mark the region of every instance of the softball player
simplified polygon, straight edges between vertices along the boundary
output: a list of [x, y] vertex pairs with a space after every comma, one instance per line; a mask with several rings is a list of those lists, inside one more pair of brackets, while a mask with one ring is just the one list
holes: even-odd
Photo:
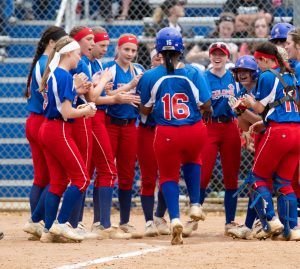
[[[153, 218], [154, 202], [154, 193], [156, 185], [156, 181], [158, 176], [158, 168], [153, 146], [156, 124], [152, 115], [151, 114], [147, 116], [141, 114], [141, 118], [138, 129], [138, 149], [137, 154], [141, 175], [141, 202], [146, 223], [145, 228], [145, 236], [155, 236], [159, 234], [166, 235], [170, 234], [169, 228], [165, 219], [163, 218], [166, 210], [166, 206], [161, 189], [159, 189], [158, 196], [158, 202], [155, 214]], [[157, 53], [155, 49], [150, 53], [151, 61], [151, 69], [163, 64], [162, 55]], [[139, 91], [138, 94], [142, 94]]]
[[236, 96], [236, 83], [231, 72], [225, 69], [226, 63], [230, 54], [227, 45], [221, 42], [217, 42], [212, 44], [209, 49], [210, 60], [213, 67], [205, 73], [211, 89], [213, 113], [211, 118], [207, 118], [207, 122], [208, 140], [202, 154], [202, 161], [203, 161], [201, 177], [200, 204], [203, 204], [205, 197], [205, 192], [208, 184], [211, 178], [213, 169], [215, 164], [218, 151], [220, 152], [221, 161], [223, 173], [223, 178], [225, 189], [225, 194], [224, 201], [226, 221], [225, 226], [225, 236], [227, 233], [228, 229], [236, 225], [234, 222], [237, 203], [237, 198], [232, 196], [237, 190], [239, 167], [240, 167], [241, 145], [240, 134], [237, 125], [234, 113], [228, 103], [228, 98]]
[[[137, 133], [136, 122], [138, 115], [138, 110], [136, 105], [122, 104], [115, 104], [108, 107], [107, 112], [106, 125], [112, 147], [113, 155], [116, 159], [117, 172], [118, 176], [118, 185], [119, 191], [118, 195], [120, 206], [120, 228], [125, 232], [131, 234], [133, 238], [141, 238], [142, 234], [137, 231], [133, 226], [129, 224], [132, 189], [134, 177], [137, 148]], [[144, 69], [141, 65], [132, 62], [136, 56], [138, 43], [136, 36], [129, 34], [124, 34], [118, 38], [116, 57], [114, 61], [106, 63], [102, 68], [109, 68], [113, 74], [113, 88], [110, 94], [114, 94], [132, 89], [134, 93], [136, 85]]]
[[[295, 99], [296, 91], [294, 85], [295, 81], [290, 69], [285, 64], [275, 45], [269, 42], [266, 42], [259, 45], [256, 49], [254, 55], [260, 69], [264, 72], [260, 75], [255, 93], [255, 99], [249, 95], [246, 96], [244, 104], [248, 107], [252, 107], [256, 112], [261, 113], [267, 128], [264, 136], [259, 145], [258, 152], [255, 158], [252, 172], [247, 181], [251, 188], [252, 198], [254, 203], [262, 225], [262, 229], [257, 232], [255, 236], [259, 239], [263, 239], [275, 235], [274, 239], [281, 240], [300, 240], [300, 231], [297, 226], [297, 200], [291, 184], [294, 173], [299, 162], [300, 150], [300, 135], [299, 131], [300, 123], [300, 117], [297, 105]], [[277, 195], [278, 212], [280, 220], [276, 217], [272, 201], [272, 196], [266, 185], [267, 179], [273, 177], [273, 185]]]
[[[50, 173], [50, 186], [46, 195], [45, 206], [45, 228], [42, 233], [41, 242], [47, 242], [51, 241], [51, 235], [61, 236], [76, 241], [81, 241], [83, 236], [75, 232], [71, 225], [67, 222], [75, 204], [81, 199], [89, 183], [89, 178], [85, 164], [72, 136], [72, 124], [74, 118], [94, 116], [95, 110], [89, 105], [81, 109], [74, 109], [77, 100], [72, 77], [69, 72], [70, 69], [76, 67], [80, 59], [80, 48], [79, 43], [68, 37], [64, 37], [57, 42], [49, 57], [50, 64], [46, 67], [42, 80], [40, 88], [43, 92], [44, 100], [43, 108], [46, 119], [41, 126], [39, 135], [42, 143]], [[35, 215], [33, 214], [32, 220], [25, 224], [26, 229], [36, 235], [40, 233], [40, 224], [34, 221]], [[58, 206], [63, 192], [64, 198], [60, 211], [57, 217]]]
[[163, 55], [164, 64], [146, 72], [140, 80], [137, 88], [141, 95], [141, 113], [147, 115], [153, 110], [153, 116], [157, 125], [156, 128], [154, 142], [154, 150], [159, 170], [159, 181], [168, 210], [171, 222], [171, 230], [172, 236], [171, 245], [183, 244], [182, 235], [183, 226], [179, 218], [179, 189], [178, 185], [179, 177], [180, 165], [183, 164], [184, 174], [191, 202], [190, 218], [195, 219], [200, 219], [202, 212], [199, 205], [200, 165], [200, 154], [204, 146], [206, 139], [206, 128], [202, 120], [201, 109], [210, 111], [210, 96], [205, 79], [202, 77], [197, 68], [181, 63], [179, 58], [183, 52], [184, 48], [181, 35], [175, 28], [167, 27], [158, 32], [156, 38], [156, 50]]
[[[300, 28], [298, 28], [293, 30], [288, 33], [286, 42], [285, 47], [286, 51], [287, 51], [290, 64], [290, 66], [294, 69], [297, 80], [298, 92], [299, 94], [300, 84]], [[300, 166], [298, 163], [298, 167], [295, 172], [294, 178], [292, 184], [294, 190], [297, 197], [298, 207], [298, 217], [300, 217]], [[299, 99], [298, 101], [298, 109], [299, 107]]]
[[32, 214], [37, 205], [43, 191], [50, 181], [49, 174], [44, 154], [38, 138], [39, 129], [44, 120], [43, 111], [43, 97], [39, 90], [39, 88], [49, 54], [55, 45], [56, 41], [67, 34], [61, 27], [51, 26], [44, 31], [40, 40], [37, 46], [37, 49], [28, 75], [25, 96], [27, 99], [27, 109], [30, 113], [30, 114], [26, 122], [26, 136], [29, 142], [32, 154], [34, 173], [34, 181], [29, 196], [31, 212]]
[[[90, 176], [93, 177], [95, 166], [97, 171], [94, 183], [93, 199], [94, 205], [94, 220], [92, 230], [102, 238], [121, 239], [127, 239], [131, 237], [131, 235], [111, 226], [110, 213], [112, 203], [113, 189], [115, 182], [116, 174], [117, 174], [110, 142], [105, 123], [107, 104], [136, 102], [136, 97], [132, 95], [125, 95], [121, 93], [111, 96], [106, 96], [105, 91], [103, 91], [100, 96], [96, 98], [97, 110], [96, 115], [92, 119], [93, 148], [92, 155], [92, 163], [90, 171]], [[89, 64], [91, 68], [94, 81], [98, 79], [100, 73], [102, 77], [103, 71], [102, 64], [100, 60], [106, 53], [109, 43], [109, 37], [107, 32], [101, 27], [93, 28], [95, 45], [92, 50], [89, 59]]]
[[289, 32], [295, 29], [295, 28], [292, 24], [283, 22], [282, 22], [274, 25], [271, 31], [271, 36], [269, 40], [271, 42], [277, 46], [284, 48], [285, 46], [288, 33]]

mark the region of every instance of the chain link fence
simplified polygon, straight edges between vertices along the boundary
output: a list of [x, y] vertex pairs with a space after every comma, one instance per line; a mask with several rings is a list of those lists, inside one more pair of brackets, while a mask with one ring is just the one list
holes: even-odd
[[[206, 68], [209, 62], [206, 57], [200, 57], [201, 52], [205, 52], [211, 42], [222, 40], [229, 43], [234, 57], [241, 53], [241, 48], [251, 53], [252, 44], [267, 39], [270, 29], [274, 23], [283, 21], [292, 22], [299, 27], [300, 4], [296, 5], [297, 1], [283, 0], [275, 0], [255, 1], [260, 5], [246, 6], [239, 5], [240, 1], [222, 0], [195, 0], [179, 1], [135, 0], [128, 1], [116, 0], [9, 0], [5, 0], [0, 2], [0, 208], [11, 209], [18, 209], [14, 201], [26, 201], [32, 183], [33, 173], [31, 155], [29, 145], [25, 137], [25, 123], [28, 113], [26, 109], [26, 100], [23, 98], [27, 74], [39, 39], [43, 31], [47, 26], [55, 24], [64, 26], [68, 32], [74, 25], [97, 26], [104, 26], [112, 39], [109, 48], [103, 62], [113, 59], [117, 38], [124, 33], [132, 33], [138, 36], [140, 43], [138, 61], [148, 69], [150, 65], [150, 52], [154, 43], [155, 34], [160, 28], [177, 22], [184, 36], [186, 51], [182, 59], [187, 62], [201, 64]], [[222, 169], [218, 158], [208, 190], [208, 197], [223, 197]], [[252, 164], [253, 154], [243, 148], [239, 181], [243, 181]], [[256, 17], [263, 18], [267, 22], [266, 36], [255, 34], [255, 27]], [[140, 174], [137, 164], [134, 188], [134, 196], [138, 202], [140, 183]], [[180, 183], [182, 199], [186, 196], [186, 188], [182, 179]], [[224, 21], [231, 30], [226, 35], [221, 28]], [[92, 187], [89, 187], [87, 196], [90, 200], [92, 194]], [[129, 8], [121, 5], [129, 1]], [[260, 12], [261, 16], [253, 15]]]

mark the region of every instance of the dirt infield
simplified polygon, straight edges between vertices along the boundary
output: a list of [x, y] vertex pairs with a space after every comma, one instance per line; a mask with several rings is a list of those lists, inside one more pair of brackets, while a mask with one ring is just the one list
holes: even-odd
[[[224, 229], [224, 215], [215, 213], [208, 214], [207, 221], [200, 223], [198, 231], [189, 238], [184, 239], [184, 246], [170, 246], [170, 236], [161, 236], [154, 238], [146, 238], [135, 240], [93, 240], [85, 241], [79, 244], [44, 244], [27, 240], [27, 235], [21, 230], [29, 215], [29, 212], [13, 213], [0, 212], [0, 229], [5, 233], [5, 237], [0, 242], [0, 268], [55, 268], [59, 267], [67, 269], [76, 268], [144, 269], [148, 268], [179, 269], [203, 268], [208, 269], [256, 268], [273, 269], [300, 268], [300, 242], [254, 241], [234, 240], [223, 235]], [[136, 210], [132, 215], [132, 223], [142, 231], [144, 227], [144, 220], [141, 212]], [[85, 214], [84, 222], [88, 227], [91, 223], [92, 215], [88, 210]], [[114, 212], [112, 221], [117, 222], [118, 218], [118, 212]], [[245, 219], [243, 215], [236, 219], [241, 222]], [[182, 220], [187, 220], [186, 216], [182, 213]]]

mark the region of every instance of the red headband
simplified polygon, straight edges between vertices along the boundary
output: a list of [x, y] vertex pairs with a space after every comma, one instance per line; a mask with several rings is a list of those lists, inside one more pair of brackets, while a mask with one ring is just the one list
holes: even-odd
[[278, 61], [276, 56], [274, 55], [263, 53], [256, 51], [254, 53], [254, 58], [258, 59], [261, 58], [267, 58], [275, 60], [275, 61], [278, 66]]
[[93, 34], [93, 32], [91, 28], [85, 27], [87, 28], [84, 28], [75, 34], [73, 38], [77, 41], [79, 41], [86, 36], [90, 34]]
[[100, 33], [98, 33], [94, 34], [94, 41], [95, 43], [106, 40], [109, 40], [109, 36], [108, 33], [104, 32]]
[[128, 35], [121, 37], [118, 41], [118, 45], [119, 47], [126, 43], [132, 43], [137, 45], [138, 43], [137, 38], [135, 36]]

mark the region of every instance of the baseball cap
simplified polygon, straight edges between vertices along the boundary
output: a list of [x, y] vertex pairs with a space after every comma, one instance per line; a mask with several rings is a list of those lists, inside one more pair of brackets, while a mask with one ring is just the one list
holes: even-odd
[[211, 44], [209, 48], [209, 53], [210, 55], [213, 51], [217, 50], [221, 50], [225, 55], [230, 56], [230, 53], [228, 47], [225, 43], [221, 42], [218, 42]]

